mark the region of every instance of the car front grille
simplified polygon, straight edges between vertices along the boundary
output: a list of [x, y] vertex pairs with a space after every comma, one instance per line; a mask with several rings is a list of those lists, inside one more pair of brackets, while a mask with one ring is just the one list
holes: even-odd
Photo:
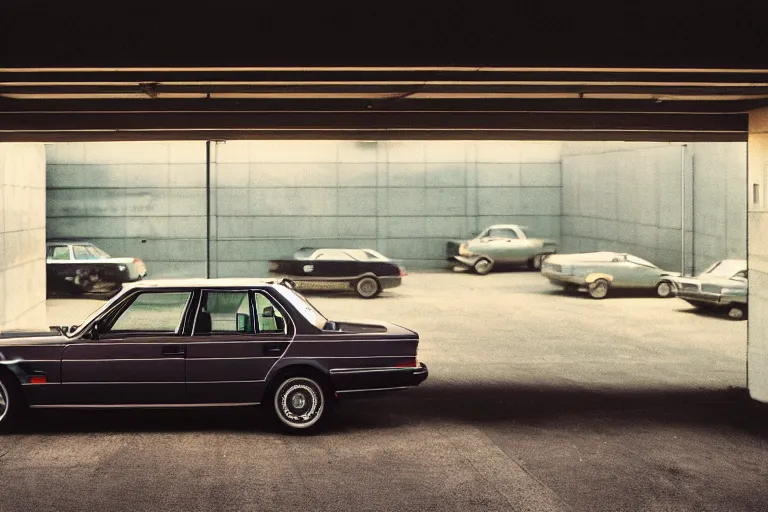
[[722, 288], [720, 286], [711, 284], [703, 284], [701, 287], [702, 292], [718, 294], [722, 292]]
[[681, 287], [682, 291], [686, 291], [697, 292], [699, 291], [699, 288], [697, 284], [687, 283], [683, 283]]

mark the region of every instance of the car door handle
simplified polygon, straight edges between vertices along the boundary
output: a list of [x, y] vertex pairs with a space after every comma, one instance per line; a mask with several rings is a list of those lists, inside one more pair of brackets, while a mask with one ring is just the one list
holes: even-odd
[[283, 349], [280, 345], [274, 344], [266, 344], [263, 348], [263, 352], [266, 354], [278, 354], [282, 353]]
[[171, 345], [162, 347], [162, 356], [166, 357], [175, 356], [181, 356], [185, 355], [185, 347], [182, 345]]

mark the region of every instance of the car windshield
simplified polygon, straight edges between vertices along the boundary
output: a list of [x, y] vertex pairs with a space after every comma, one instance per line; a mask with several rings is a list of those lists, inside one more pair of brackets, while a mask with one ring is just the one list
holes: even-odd
[[90, 245], [74, 245], [73, 248], [74, 258], [77, 260], [90, 260], [109, 259], [110, 255], [98, 248], [94, 246]]
[[274, 288], [284, 297], [309, 321], [319, 329], [323, 329], [328, 321], [304, 296], [287, 287], [281, 285]]
[[654, 268], [658, 268], [657, 266], [650, 262], [641, 258], [631, 255], [626, 255], [626, 259], [628, 262], [643, 266]]
[[744, 263], [742, 261], [734, 260], [722, 260], [714, 264], [706, 270], [701, 275], [708, 274], [717, 277], [730, 278], [738, 273], [746, 270]]

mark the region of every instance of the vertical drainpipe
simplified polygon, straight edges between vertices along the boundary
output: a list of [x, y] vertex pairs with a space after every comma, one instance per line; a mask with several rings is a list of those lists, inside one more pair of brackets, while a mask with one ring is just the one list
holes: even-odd
[[687, 145], [683, 144], [681, 147], [681, 275], [685, 277], [685, 261], [686, 259], [685, 254], [686, 246], [685, 242], [686, 238], [685, 214], [686, 210], [686, 199], [685, 176], [685, 163], [686, 149]]
[[206, 278], [210, 278], [210, 250], [211, 228], [211, 203], [210, 199], [211, 189], [210, 185], [211, 157], [211, 141], [206, 141]]

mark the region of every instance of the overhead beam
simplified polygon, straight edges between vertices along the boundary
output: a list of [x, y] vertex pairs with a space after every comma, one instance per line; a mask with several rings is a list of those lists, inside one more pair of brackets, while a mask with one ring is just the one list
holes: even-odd
[[237, 130], [363, 130], [377, 129], [428, 130], [433, 129], [456, 130], [551, 130], [702, 131], [746, 133], [748, 128], [748, 114], [633, 114], [595, 113], [588, 115], [573, 113], [480, 112], [476, 113], [450, 112], [393, 112], [372, 111], [339, 113], [333, 112], [312, 115], [300, 112], [262, 113], [223, 112], [143, 113], [102, 114], [88, 113], [0, 113], [0, 132], [27, 131], [153, 130], [215, 130], [220, 129]]
[[306, 112], [347, 112], [375, 110], [410, 112], [416, 111], [439, 112], [614, 112], [639, 113], [735, 113], [746, 112], [768, 104], [768, 100], [686, 101], [576, 99], [550, 99], [546, 100], [516, 99], [437, 99], [421, 100], [415, 99], [397, 100], [337, 99], [330, 100], [314, 99], [164, 99], [155, 102], [146, 99], [78, 100], [20, 100], [0, 97], [0, 112], [13, 113], [37, 112], [42, 113], [69, 112], [117, 113], [190, 112], [283, 112], [287, 111]]
[[723, 132], [645, 131], [632, 132], [624, 131], [588, 131], [547, 130], [539, 131], [513, 130], [416, 130], [347, 130], [331, 131], [283, 130], [277, 131], [259, 130], [145, 131], [118, 130], [112, 131], [76, 132], [28, 132], [18, 131], [0, 134], [0, 142], [40, 142], [44, 143], [63, 142], [110, 141], [229, 140], [543, 140], [570, 141], [638, 141], [661, 142], [745, 142], [747, 137], [745, 133]]

